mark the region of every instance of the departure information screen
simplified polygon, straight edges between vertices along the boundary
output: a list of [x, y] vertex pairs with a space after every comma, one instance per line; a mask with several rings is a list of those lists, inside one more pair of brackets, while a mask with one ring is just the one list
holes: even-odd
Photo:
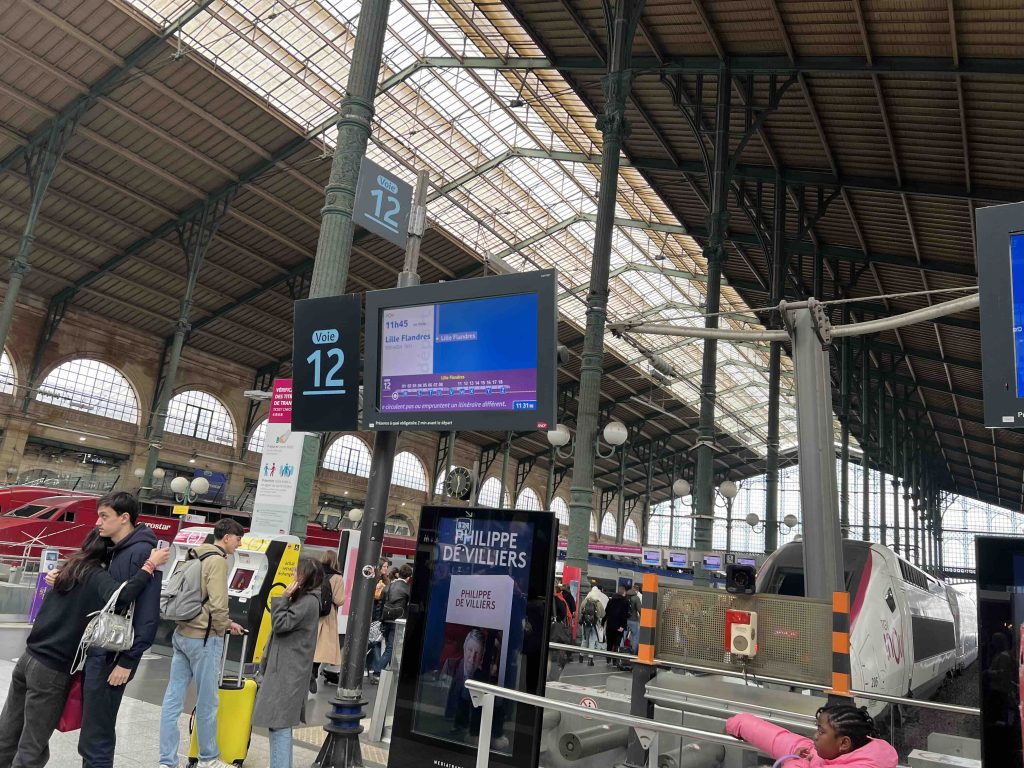
[[1010, 254], [1012, 286], [1013, 327], [1016, 377], [1017, 398], [1024, 397], [1024, 234], [1015, 234], [1010, 237]]
[[379, 410], [382, 414], [536, 410], [538, 394], [537, 348], [538, 326], [538, 297], [534, 292], [385, 309], [381, 313], [380, 339]]

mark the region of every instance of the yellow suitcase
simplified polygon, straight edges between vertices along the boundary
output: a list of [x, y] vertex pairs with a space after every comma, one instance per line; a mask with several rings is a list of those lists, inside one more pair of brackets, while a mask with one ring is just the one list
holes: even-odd
[[[231, 635], [227, 634], [225, 639], [220, 678], [217, 737], [221, 760], [241, 767], [247, 755], [251, 739], [252, 719], [258, 683], [244, 675], [248, 634], [243, 634], [238, 676], [225, 677], [224, 672]], [[198, 764], [199, 752], [195, 722], [195, 709], [189, 722], [190, 740], [188, 764], [193, 767]]]

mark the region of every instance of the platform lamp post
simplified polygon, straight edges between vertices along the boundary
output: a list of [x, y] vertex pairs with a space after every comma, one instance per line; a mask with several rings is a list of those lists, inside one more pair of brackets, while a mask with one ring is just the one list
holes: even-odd
[[739, 486], [734, 481], [726, 479], [718, 486], [717, 491], [718, 495], [723, 499], [726, 511], [726, 543], [725, 547], [726, 551], [731, 551], [732, 527], [732, 514], [734, 501], [739, 491]]
[[210, 484], [207, 478], [203, 477], [196, 477], [190, 481], [187, 477], [179, 476], [172, 480], [170, 486], [175, 498], [179, 503], [188, 504], [194, 503], [197, 499], [209, 491]]
[[[154, 467], [152, 474], [152, 478], [153, 486], [146, 488], [140, 486], [140, 496], [142, 490], [153, 491], [157, 485], [161, 485], [165, 477], [165, 470], [161, 467]], [[140, 483], [144, 482], [145, 469], [141, 467], [134, 470], [134, 477], [138, 479]]]
[[[673, 483], [671, 487], [672, 493], [670, 519], [670, 524], [673, 529], [669, 533], [669, 545], [674, 546], [675, 536], [674, 538], [675, 516], [675, 501], [677, 498], [681, 500], [691, 494], [691, 487], [689, 482], [683, 478], [678, 478]], [[690, 544], [692, 545], [692, 534]]]

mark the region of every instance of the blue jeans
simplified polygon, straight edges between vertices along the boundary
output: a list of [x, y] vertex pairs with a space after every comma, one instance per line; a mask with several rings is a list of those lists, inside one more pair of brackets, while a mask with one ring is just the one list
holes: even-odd
[[385, 644], [385, 649], [377, 665], [376, 673], [379, 675], [383, 670], [389, 667], [392, 658], [395, 632], [395, 624], [392, 622], [382, 623], [382, 632]]
[[630, 633], [631, 646], [630, 649], [631, 654], [637, 655], [639, 642], [640, 624], [639, 618], [635, 619], [629, 619], [627, 622], [627, 627]]
[[269, 729], [269, 768], [292, 768], [292, 727], [277, 729]]
[[183, 708], [186, 691], [193, 677], [196, 681], [197, 695], [195, 724], [199, 748], [199, 759], [204, 761], [218, 758], [220, 753], [217, 741], [217, 712], [219, 700], [219, 677], [224, 638], [211, 635], [205, 642], [201, 639], [185, 637], [176, 631], [172, 638], [173, 654], [170, 670], [170, 675], [162, 705], [160, 731], [160, 765], [178, 765], [178, 750], [180, 735], [177, 721]]
[[[598, 630], [597, 626], [581, 624], [583, 643], [583, 647], [586, 648], [595, 649], [599, 648], [598, 635]], [[593, 660], [593, 655], [589, 657]]]

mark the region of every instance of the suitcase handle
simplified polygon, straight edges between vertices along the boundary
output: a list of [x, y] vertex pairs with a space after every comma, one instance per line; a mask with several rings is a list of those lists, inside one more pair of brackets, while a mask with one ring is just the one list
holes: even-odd
[[[236, 688], [243, 689], [246, 678], [245, 671], [245, 660], [247, 649], [249, 634], [248, 630], [244, 630], [241, 636], [242, 640], [241, 653], [239, 657], [239, 671], [237, 684]], [[225, 633], [225, 639], [219, 677], [218, 687], [223, 687], [224, 681], [224, 677], [230, 642], [232, 635], [229, 631]]]

